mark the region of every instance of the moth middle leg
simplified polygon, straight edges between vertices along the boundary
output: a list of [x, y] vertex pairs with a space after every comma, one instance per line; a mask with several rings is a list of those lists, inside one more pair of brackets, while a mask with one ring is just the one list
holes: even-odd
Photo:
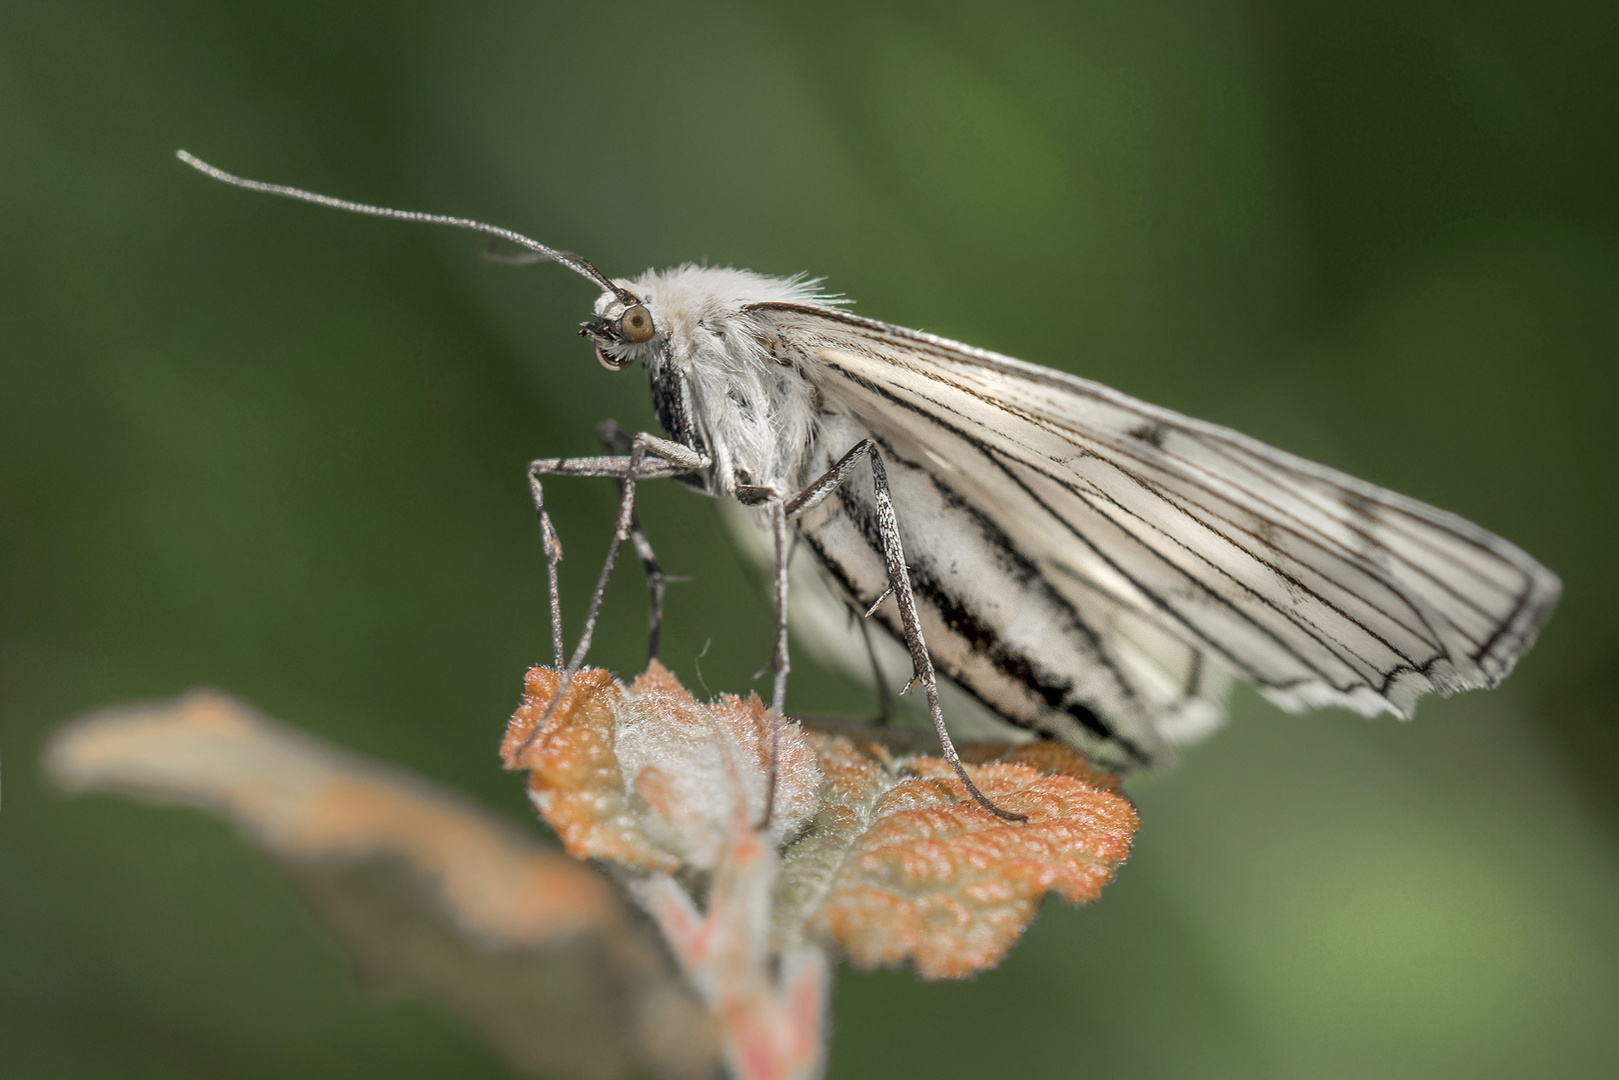
[[774, 644], [770, 669], [774, 672], [771, 711], [770, 746], [763, 816], [757, 827], [762, 831], [770, 823], [777, 783], [780, 729], [784, 716], [786, 682], [790, 668], [787, 613], [788, 579], [787, 518], [786, 505], [778, 492], [772, 488], [743, 485], [737, 490], [738, 499], [746, 505], [764, 505], [770, 517], [774, 554], [774, 572], [773, 585], [775, 617]]

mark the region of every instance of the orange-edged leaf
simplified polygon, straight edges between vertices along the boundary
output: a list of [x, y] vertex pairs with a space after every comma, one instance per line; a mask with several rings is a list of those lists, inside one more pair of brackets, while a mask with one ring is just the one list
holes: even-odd
[[[673, 872], [681, 867], [710, 871], [724, 852], [736, 819], [762, 820], [770, 755], [770, 714], [757, 696], [720, 695], [714, 702], [699, 702], [655, 660], [628, 688], [597, 668], [581, 670], [539, 731], [561, 677], [553, 668], [534, 668], [528, 673], [524, 701], [510, 722], [501, 752], [507, 768], [530, 770], [529, 791], [537, 809], [559, 834], [571, 855], [611, 860], [631, 870]], [[769, 831], [773, 847], [795, 834], [816, 810], [821, 777], [799, 727], [789, 721], [779, 732], [776, 781]]]
[[630, 807], [630, 798], [617, 756], [615, 742], [615, 709], [625, 690], [605, 669], [585, 669], [578, 672], [542, 731], [537, 731], [562, 677], [555, 669], [538, 667], [528, 671], [523, 702], [509, 722], [500, 753], [507, 769], [529, 769], [529, 793], [538, 811], [557, 833], [570, 855], [580, 858], [603, 858], [633, 869], [673, 871], [679, 866], [678, 858], [650, 843]]
[[[1075, 904], [1095, 899], [1127, 855], [1139, 819], [1110, 774], [1099, 773], [1074, 751], [1054, 743], [1013, 747], [968, 769], [981, 790], [1001, 807], [1028, 815], [1028, 822], [1008, 823], [976, 806], [946, 762], [929, 756], [892, 761], [877, 747], [859, 748], [845, 736], [811, 735], [826, 776], [822, 811], [807, 835], [785, 853], [786, 894], [810, 932], [836, 941], [857, 965], [876, 966], [911, 960], [924, 978], [959, 978], [996, 964], [1026, 928], [1045, 893], [1052, 890]], [[988, 748], [976, 747], [972, 757], [985, 758]]]

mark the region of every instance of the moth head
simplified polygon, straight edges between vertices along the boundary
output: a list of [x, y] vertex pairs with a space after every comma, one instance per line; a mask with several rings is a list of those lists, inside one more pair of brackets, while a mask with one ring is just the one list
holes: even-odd
[[596, 358], [607, 370], [620, 371], [646, 354], [657, 331], [652, 313], [639, 297], [626, 289], [619, 288], [602, 293], [596, 304], [597, 320], [582, 324], [579, 333], [591, 340]]

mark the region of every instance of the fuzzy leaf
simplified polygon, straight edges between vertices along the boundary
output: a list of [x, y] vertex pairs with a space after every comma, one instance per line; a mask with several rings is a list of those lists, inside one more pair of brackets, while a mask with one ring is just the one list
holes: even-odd
[[[508, 769], [528, 768], [531, 799], [574, 856], [607, 859], [634, 870], [713, 869], [725, 848], [735, 819], [762, 820], [767, 785], [770, 715], [757, 696], [722, 695], [712, 703], [699, 703], [656, 661], [627, 688], [599, 669], [580, 670], [542, 732], [535, 733], [560, 681], [556, 670], [536, 667], [529, 672], [524, 701], [510, 722], [501, 752]], [[769, 832], [774, 846], [798, 832], [818, 807], [819, 771], [797, 725], [788, 723], [780, 731], [777, 778]]]
[[897, 757], [873, 739], [812, 731], [809, 736], [825, 778], [822, 809], [805, 835], [785, 851], [775, 927], [787, 942], [804, 935], [834, 940], [859, 966], [879, 966], [912, 960], [923, 978], [959, 978], [997, 964], [1026, 928], [1047, 890], [1078, 904], [1095, 898], [1126, 856], [1138, 821], [1133, 804], [1118, 791], [1117, 777], [1094, 768], [1078, 753], [1056, 743], [976, 744], [961, 748], [971, 776], [988, 797], [1006, 809], [1029, 815], [1028, 822], [1006, 823], [975, 804], [946, 762], [930, 756]]
[[[961, 748], [973, 780], [999, 806], [1028, 815], [1028, 822], [1008, 823], [977, 806], [944, 760], [885, 748], [886, 732], [844, 724], [835, 731], [803, 731], [784, 724], [772, 839], [790, 841], [782, 852], [770, 911], [749, 916], [767, 919], [778, 951], [829, 940], [864, 967], [912, 961], [923, 978], [963, 977], [996, 964], [1024, 931], [1047, 891], [1079, 904], [1096, 898], [1127, 855], [1139, 819], [1114, 776], [1096, 769], [1075, 751], [1056, 743], [974, 744]], [[755, 697], [698, 703], [656, 663], [629, 689], [598, 671], [581, 671], [543, 733], [529, 740], [558, 683], [554, 670], [531, 670], [527, 697], [507, 733], [505, 760], [531, 768], [531, 795], [574, 854], [609, 859], [637, 872], [714, 869], [742, 806], [745, 821], [757, 820], [768, 759], [768, 713]]]

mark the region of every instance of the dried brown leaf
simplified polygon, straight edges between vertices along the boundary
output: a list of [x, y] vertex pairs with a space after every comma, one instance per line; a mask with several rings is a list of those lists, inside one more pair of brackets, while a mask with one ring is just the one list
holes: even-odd
[[47, 749], [46, 768], [63, 787], [80, 791], [111, 791], [207, 809], [231, 820], [283, 867], [344, 941], [361, 972], [372, 984], [423, 990], [475, 1027], [527, 1073], [605, 1080], [648, 1069], [665, 1076], [707, 1076], [717, 1054], [713, 1025], [665, 959], [661, 947], [604, 876], [458, 797], [401, 770], [355, 757], [266, 718], [218, 693], [196, 691], [174, 702], [112, 710], [68, 724]]

